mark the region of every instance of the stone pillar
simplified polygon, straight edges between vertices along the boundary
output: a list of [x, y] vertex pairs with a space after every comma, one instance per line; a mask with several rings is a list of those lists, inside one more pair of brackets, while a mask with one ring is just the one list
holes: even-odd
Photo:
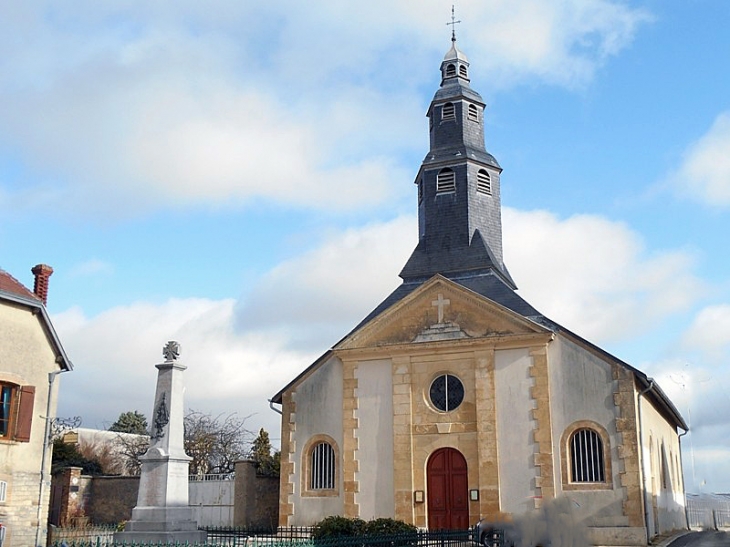
[[190, 458], [184, 453], [184, 440], [183, 421], [184, 416], [182, 372], [187, 368], [178, 360], [180, 349], [178, 342], [168, 342], [162, 352], [166, 362], [156, 365], [158, 376], [152, 418], [150, 448], [140, 459], [142, 463], [137, 505], [132, 512], [132, 519], [126, 524], [124, 532], [116, 533], [114, 542], [139, 543], [160, 542], [164, 543], [205, 542], [207, 534], [197, 530], [197, 523], [193, 517], [193, 509], [188, 504], [188, 471]]

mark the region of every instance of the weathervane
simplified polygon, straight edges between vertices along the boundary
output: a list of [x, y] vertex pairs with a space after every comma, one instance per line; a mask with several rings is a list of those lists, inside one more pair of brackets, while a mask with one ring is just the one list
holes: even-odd
[[456, 42], [455, 31], [455, 25], [461, 23], [460, 19], [459, 21], [455, 20], [455, 14], [454, 5], [452, 5], [452, 10], [451, 22], [446, 23], [447, 26], [450, 25], [452, 26], [452, 42]]

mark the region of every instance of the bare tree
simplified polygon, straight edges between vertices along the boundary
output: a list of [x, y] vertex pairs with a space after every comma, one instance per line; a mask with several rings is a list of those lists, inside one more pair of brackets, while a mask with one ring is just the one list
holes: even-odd
[[249, 455], [251, 442], [255, 437], [254, 433], [245, 428], [246, 417], [240, 418], [234, 413], [223, 415], [214, 416], [200, 412], [190, 410], [184, 419], [185, 439], [185, 451], [192, 458], [189, 469], [191, 474], [219, 474], [230, 473], [234, 471], [236, 461]]
[[120, 474], [129, 475], [139, 475], [141, 472], [141, 463], [139, 459], [149, 448], [150, 441], [149, 436], [118, 433], [116, 437], [114, 444], [122, 462], [121, 466], [123, 470]]

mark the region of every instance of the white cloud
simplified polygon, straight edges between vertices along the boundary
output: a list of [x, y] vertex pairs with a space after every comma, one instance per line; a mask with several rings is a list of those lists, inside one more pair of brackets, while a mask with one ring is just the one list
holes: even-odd
[[701, 353], [708, 362], [725, 364], [730, 356], [730, 304], [719, 304], [706, 307], [698, 312], [692, 323], [684, 335], [682, 340], [685, 347]]
[[676, 174], [669, 178], [677, 192], [681, 195], [714, 207], [725, 207], [730, 206], [730, 112], [722, 112], [715, 120], [709, 131], [694, 143], [685, 151], [682, 163]]
[[410, 216], [404, 216], [385, 223], [378, 223], [332, 235], [317, 248], [282, 263], [267, 273], [240, 304], [238, 309], [239, 323], [243, 328], [262, 327], [284, 329], [299, 343], [323, 351], [332, 345], [358, 323], [401, 282], [397, 275], [417, 243], [416, 219]]
[[[419, 92], [424, 81], [433, 81], [443, 52], [448, 46], [447, 7], [435, 0], [396, 3], [373, 2], [359, 6], [356, 19], [344, 2], [245, 4], [223, 1], [215, 9], [198, 3], [159, 4], [152, 8], [135, 1], [121, 6], [86, 1], [46, 18], [43, 2], [4, 8], [0, 20], [0, 125], [0, 151], [24, 166], [25, 180], [15, 189], [0, 188], [4, 210], [44, 207], [63, 212], [118, 216], [157, 207], [240, 205], [256, 198], [322, 210], [345, 210], [392, 202], [402, 187], [393, 182], [411, 178], [396, 159], [414, 147], [412, 134], [422, 135], [425, 100]], [[536, 79], [568, 86], [585, 84], [605, 58], [628, 46], [646, 13], [609, 0], [467, 1], [462, 7], [464, 43], [475, 58], [485, 59], [472, 69], [496, 86]]]
[[541, 312], [587, 339], [601, 343], [635, 337], [669, 315], [686, 309], [702, 292], [701, 282], [692, 273], [693, 257], [680, 249], [647, 255], [639, 235], [624, 224], [593, 215], [576, 215], [564, 220], [547, 211], [525, 212], [503, 208], [505, 260], [523, 296]]

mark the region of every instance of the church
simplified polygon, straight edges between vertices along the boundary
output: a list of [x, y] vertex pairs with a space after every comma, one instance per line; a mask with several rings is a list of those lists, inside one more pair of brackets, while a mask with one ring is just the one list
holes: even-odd
[[466, 529], [482, 518], [505, 521], [538, 509], [545, 499], [567, 498], [593, 545], [645, 545], [652, 536], [686, 526], [679, 436], [689, 429], [674, 405], [650, 377], [540, 313], [521, 297], [503, 259], [500, 190], [502, 167], [484, 146], [484, 100], [470, 86], [470, 63], [453, 41], [441, 64], [441, 83], [428, 109], [430, 148], [416, 176], [419, 242], [400, 273], [403, 283], [348, 334], [271, 398], [282, 410], [279, 525], [305, 527], [333, 514], [364, 519], [391, 517], [428, 529]]

